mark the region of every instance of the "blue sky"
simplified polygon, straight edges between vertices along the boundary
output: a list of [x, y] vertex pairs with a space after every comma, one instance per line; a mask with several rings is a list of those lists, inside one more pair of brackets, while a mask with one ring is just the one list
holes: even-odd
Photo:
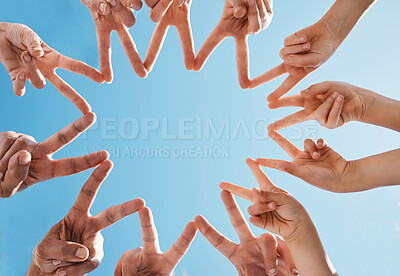
[[[102, 187], [92, 210], [93, 215], [108, 207], [138, 197], [144, 198], [154, 214], [162, 249], [167, 250], [177, 238], [186, 224], [198, 214], [206, 216], [215, 227], [234, 241], [239, 242], [220, 199], [219, 182], [226, 181], [249, 187], [257, 185], [245, 163], [246, 157], [267, 157], [289, 159], [283, 151], [266, 136], [265, 127], [272, 121], [291, 113], [296, 109], [269, 110], [265, 99], [284, 79], [279, 79], [252, 91], [240, 89], [238, 84], [233, 39], [228, 39], [217, 49], [200, 73], [185, 71], [180, 45], [176, 31], [171, 29], [153, 72], [144, 81], [136, 76], [127, 59], [115, 34], [112, 43], [115, 79], [112, 85], [99, 85], [85, 78], [68, 72], [60, 71], [60, 75], [86, 97], [98, 117], [98, 123], [85, 135], [61, 151], [55, 158], [75, 156], [100, 148], [114, 150], [111, 159], [115, 164], [114, 170]], [[372, 275], [393, 275], [400, 270], [400, 189], [395, 187], [354, 194], [338, 195], [317, 189], [289, 175], [268, 169], [268, 174], [275, 183], [290, 192], [306, 207], [314, 221], [329, 255], [341, 275], [367, 276]], [[296, 93], [312, 84], [328, 80], [346, 81], [399, 100], [397, 82], [400, 38], [398, 34], [400, 2], [391, 0], [378, 2], [359, 23], [331, 60], [301, 83], [292, 93]], [[23, 275], [30, 263], [32, 249], [48, 230], [68, 212], [83, 184], [92, 172], [88, 171], [81, 174], [42, 183], [10, 199], [0, 200], [0, 275]], [[93, 20], [87, 10], [78, 0], [40, 1], [21, 0], [4, 2], [0, 11], [0, 20], [26, 24], [39, 33], [45, 42], [63, 54], [82, 60], [97, 68], [99, 64]], [[40, 142], [79, 117], [79, 112], [50, 85], [38, 92], [29, 84], [24, 98], [14, 96], [7, 72], [0, 66], [1, 98], [0, 131], [12, 130], [32, 135]], [[281, 62], [278, 53], [286, 36], [316, 22], [335, 1], [275, 1], [274, 20], [268, 29], [250, 39], [251, 75], [255, 77]], [[331, 131], [309, 122], [297, 126], [294, 132], [285, 132], [299, 147], [309, 135], [325, 138], [332, 147], [348, 159], [354, 159], [398, 148], [398, 133], [377, 127], [356, 123]], [[105, 257], [102, 264], [92, 275], [111, 275], [117, 262], [125, 251], [142, 245], [138, 216], [133, 215], [103, 232], [105, 239]], [[189, 252], [176, 270], [176, 274], [203, 275], [234, 275], [237, 270], [199, 234]], [[192, 7], [192, 24], [197, 52], [219, 20], [224, 0], [194, 0]], [[136, 14], [137, 24], [130, 30], [143, 59], [155, 24], [149, 20], [147, 7]], [[232, 126], [219, 137], [199, 131], [207, 128], [208, 121], [218, 129], [227, 121]], [[183, 155], [189, 148], [205, 148], [214, 152], [212, 156], [198, 158]], [[169, 153], [159, 157], [151, 155], [157, 148]], [[238, 200], [244, 212], [248, 205], [246, 201]], [[182, 133], [182, 123], [188, 126], [188, 132]], [[134, 155], [135, 151], [144, 153], [145, 157]], [[263, 233], [252, 226], [255, 234]], [[134, 133], [139, 125], [139, 134]]]

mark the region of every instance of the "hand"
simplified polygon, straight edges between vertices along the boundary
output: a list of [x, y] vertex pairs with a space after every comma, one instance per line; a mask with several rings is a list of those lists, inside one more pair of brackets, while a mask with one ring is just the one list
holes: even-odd
[[269, 126], [269, 131], [275, 130], [276, 131], [309, 120], [317, 120], [320, 125], [330, 129], [338, 128], [352, 121], [360, 121], [365, 113], [365, 101], [362, 95], [364, 93], [359, 93], [360, 88], [347, 83], [337, 82], [324, 82], [310, 86], [299, 95], [288, 96], [269, 103], [269, 107], [273, 109], [290, 106], [294, 106], [303, 107], [304, 109], [288, 116], [274, 123]]
[[[178, 3], [178, 1], [172, 1], [164, 15], [161, 18], [154, 31], [144, 63], [145, 68], [149, 72], [152, 70], [160, 51], [167, 33], [170, 26], [175, 26], [178, 32], [181, 42], [185, 63], [187, 70], [193, 70], [194, 66], [194, 60], [195, 56], [193, 39], [190, 21], [190, 8], [192, 1], [189, 0], [183, 3]], [[156, 6], [157, 8], [160, 4]]]
[[[239, 80], [240, 86], [244, 89], [250, 88], [249, 67], [249, 58], [247, 38], [249, 34], [255, 34], [268, 27], [272, 19], [273, 14], [272, 9], [272, 0], [226, 0], [222, 16], [218, 24], [206, 41], [200, 50], [195, 61], [195, 70], [200, 71], [209, 57], [216, 48], [226, 37], [231, 36], [235, 38], [236, 46], [236, 55]], [[246, 8], [247, 13], [243, 12]]]
[[356, 191], [357, 183], [347, 183], [346, 178], [351, 172], [351, 162], [347, 161], [341, 156], [327, 145], [323, 139], [319, 139], [316, 145], [310, 138], [304, 141], [304, 151], [302, 151], [277, 132], [273, 132], [269, 134], [289, 155], [294, 160], [291, 162], [272, 159], [257, 159], [256, 163], [262, 166], [276, 169], [293, 175], [316, 187], [326, 190], [339, 193], [346, 192]]
[[38, 89], [42, 89], [46, 84], [46, 79], [50, 81], [60, 93], [71, 101], [84, 115], [92, 110], [86, 100], [62, 79], [55, 72], [57, 68], [61, 68], [86, 76], [100, 84], [104, 81], [102, 75], [98, 71], [84, 63], [62, 55], [45, 44], [35, 32], [26, 26], [21, 24], [5, 23], [0, 23], [0, 60], [8, 72], [13, 84], [14, 93], [18, 96], [23, 96], [26, 90], [25, 86], [26, 80], [30, 80], [33, 86]]
[[147, 78], [147, 72], [142, 62], [133, 40], [127, 28], [132, 27], [135, 23], [135, 19], [130, 8], [131, 7], [138, 10], [142, 7], [141, 1], [137, 0], [80, 0], [87, 7], [88, 7], [95, 22], [96, 31], [100, 58], [100, 67], [105, 81], [109, 83], [113, 81], [113, 75], [111, 63], [111, 33], [114, 29], [119, 37], [124, 50], [134, 70], [140, 78]]
[[96, 166], [108, 158], [108, 153], [104, 151], [95, 152], [85, 156], [57, 160], [53, 160], [52, 155], [73, 141], [77, 137], [91, 126], [95, 122], [96, 118], [93, 113], [88, 113], [73, 123], [43, 142], [37, 143], [33, 137], [13, 132], [6, 132], [0, 133], [0, 197], [9, 197], [37, 183], [52, 179], [56, 177], [66, 176], [78, 173]]
[[142, 199], [135, 199], [120, 205], [114, 206], [109, 208], [95, 216], [90, 215], [90, 208], [94, 201], [102, 182], [106, 179], [112, 168], [112, 162], [107, 160], [100, 165], [93, 173], [80, 192], [74, 205], [64, 219], [54, 226], [34, 250], [31, 271], [40, 269], [42, 274], [51, 276], [55, 275], [59, 276], [70, 275], [78, 276], [85, 275], [98, 267], [104, 255], [103, 248], [103, 238], [100, 231], [110, 226], [120, 220], [138, 211], [143, 208], [145, 203]]
[[139, 212], [139, 216], [141, 224], [143, 239], [143, 248], [137, 248], [137, 249], [125, 252], [117, 264], [114, 276], [127, 276], [134, 275], [138, 276], [155, 275], [172, 275], [175, 268], [186, 253], [196, 235], [197, 229], [195, 223], [191, 222], [187, 225], [182, 234], [172, 247], [165, 253], [161, 252], [159, 244], [157, 231], [155, 227], [152, 214], [149, 208], [145, 207]]
[[264, 234], [259, 237], [255, 237], [251, 231], [232, 194], [224, 190], [220, 195], [226, 208], [232, 224], [240, 239], [240, 245], [234, 243], [222, 235], [215, 229], [214, 229], [204, 217], [198, 216], [194, 219], [199, 230], [211, 244], [225, 256], [236, 268], [240, 275], [297, 275], [297, 271], [290, 253], [284, 241], [270, 234]]
[[307, 76], [312, 72], [318, 68], [332, 56], [340, 44], [337, 37], [333, 31], [325, 21], [321, 20], [315, 24], [308, 27], [290, 36], [285, 39], [285, 47], [280, 51], [280, 55], [284, 60], [284, 62], [251, 81], [251, 87], [254, 88], [264, 83], [269, 82], [287, 73], [289, 74], [283, 83], [273, 92], [266, 98], [270, 102], [275, 101], [292, 90], [297, 85]]

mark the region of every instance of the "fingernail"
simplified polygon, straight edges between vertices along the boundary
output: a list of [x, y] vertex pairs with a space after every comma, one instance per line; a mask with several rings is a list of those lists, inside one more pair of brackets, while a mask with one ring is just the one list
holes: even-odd
[[26, 62], [31, 62], [32, 60], [31, 56], [28, 54], [24, 54], [24, 56], [23, 57]]
[[313, 157], [318, 157], [319, 153], [318, 155], [318, 152], [314, 152], [313, 155]]
[[300, 42], [305, 42], [306, 40], [307, 39], [303, 36], [302, 35], [299, 39]]
[[343, 97], [341, 96], [339, 96], [335, 99], [339, 102], [341, 102], [343, 99]]
[[108, 6], [108, 5], [104, 3], [101, 3], [100, 6], [100, 10], [103, 15], [106, 15], [108, 11], [107, 12]]
[[303, 44], [303, 49], [308, 49], [309, 45], [310, 44], [307, 43]]
[[64, 276], [68, 274], [64, 271], [59, 271], [58, 275], [60, 276]]
[[26, 75], [25, 72], [21, 72], [21, 74], [20, 72], [18, 76], [19, 80], [25, 81], [24, 80], [26, 79]]
[[293, 268], [295, 269], [292, 269], [292, 273], [295, 275], [298, 275], [299, 274], [297, 270], [298, 269]]
[[276, 275], [276, 269], [271, 269], [268, 271], [268, 275], [272, 276], [275, 275]]
[[53, 260], [53, 264], [56, 266], [57, 266], [62, 263], [61, 262], [60, 260]]
[[18, 161], [20, 165], [27, 165], [30, 161], [30, 160], [29, 156], [25, 155], [21, 156], [19, 156]]
[[34, 46], [33, 49], [35, 52], [38, 51], [43, 52], [43, 49], [39, 46]]
[[292, 57], [287, 57], [289, 58], [286, 58], [285, 62], [289, 64], [291, 64], [293, 60]]
[[308, 89], [306, 89], [302, 91], [303, 93], [307, 93], [311, 90]]
[[79, 248], [76, 252], [76, 257], [81, 258], [79, 259], [84, 259], [86, 255], [86, 250], [82, 248]]
[[336, 92], [335, 92], [332, 94], [332, 98], [336, 98], [338, 93]]
[[270, 204], [269, 202], [267, 206], [271, 209], [275, 208], [274, 207], [274, 204], [271, 202]]
[[107, 0], [107, 1], [110, 5], [114, 7], [115, 6], [117, 5], [116, 0]]

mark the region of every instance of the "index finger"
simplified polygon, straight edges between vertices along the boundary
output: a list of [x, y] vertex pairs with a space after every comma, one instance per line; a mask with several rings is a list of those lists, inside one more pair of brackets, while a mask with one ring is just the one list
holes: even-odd
[[300, 77], [296, 76], [293, 76], [289, 74], [289, 75], [279, 87], [267, 97], [267, 101], [269, 102], [277, 100], [284, 95], [288, 93], [294, 88], [305, 78], [307, 74], [303, 74], [305, 75]]
[[144, 254], [155, 254], [160, 252], [160, 248], [158, 239], [158, 235], [157, 230], [155, 226], [153, 216], [151, 211], [150, 208], [146, 207], [139, 211], [139, 216], [142, 233], [143, 245], [143, 250]]
[[250, 87], [249, 65], [249, 59], [248, 46], [247, 37], [245, 38], [235, 38], [236, 44], [236, 51], [237, 67], [238, 73], [239, 83], [242, 89], [246, 89]]
[[245, 219], [232, 194], [226, 191], [222, 191], [221, 196], [222, 199], [229, 216], [231, 223], [235, 230], [238, 235], [241, 242], [246, 242], [254, 238], [254, 236], [250, 229], [250, 228]]
[[43, 142], [39, 143], [39, 147], [43, 150], [48, 154], [51, 154], [56, 152], [73, 141], [82, 133], [95, 123], [96, 119], [96, 115], [93, 113], [88, 113], [77, 120], [60, 131], [54, 134]]
[[269, 191], [271, 192], [279, 190], [280, 192], [280, 189], [275, 185], [273, 183], [268, 177], [262, 170], [258, 164], [253, 160], [249, 157], [246, 161], [247, 164], [250, 169], [255, 177], [259, 185], [261, 191]]
[[181, 260], [188, 250], [197, 233], [197, 228], [194, 222], [189, 222], [191, 223], [188, 223], [183, 232], [176, 242], [174, 244], [165, 254], [166, 259], [169, 260], [169, 263], [174, 264], [178, 264], [180, 260]]
[[295, 33], [287, 37], [284, 41], [284, 43], [285, 47], [298, 44], [301, 44], [307, 41], [307, 36], [303, 34]]
[[256, 199], [254, 198], [252, 190], [246, 188], [230, 183], [227, 182], [223, 182], [219, 184], [220, 189], [221, 189], [229, 192], [233, 194], [249, 201], [253, 203], [256, 203]]
[[258, 77], [257, 77], [250, 81], [251, 88], [255, 88], [265, 83], [272, 81], [277, 78], [283, 75], [284, 74], [288, 73], [284, 63], [282, 63], [277, 66], [269, 70]]
[[181, 43], [184, 57], [185, 65], [187, 70], [193, 70], [194, 67], [195, 53], [193, 38], [192, 32], [189, 19], [188, 20], [176, 26]]
[[58, 67], [62, 68], [75, 73], [80, 74], [89, 78], [96, 82], [101, 83], [105, 82], [104, 81], [102, 74], [100, 72], [81, 61], [76, 60], [62, 55], [60, 55]]
[[113, 164], [111, 161], [107, 160], [100, 165], [92, 174], [82, 188], [75, 202], [74, 207], [78, 210], [88, 213], [96, 197], [98, 191], [100, 187], [103, 182], [107, 177], [112, 170]]
[[203, 45], [198, 53], [198, 54], [195, 60], [195, 71], [200, 71], [206, 62], [209, 57], [218, 46], [226, 37], [222, 32], [221, 28], [218, 25], [212, 32]]
[[270, 137], [281, 146], [282, 149], [293, 159], [295, 159], [297, 155], [302, 151], [280, 134], [279, 133], [275, 131], [270, 131], [272, 132], [269, 132]]
[[111, 37], [110, 39], [111, 32], [109, 31], [105, 31], [96, 26], [96, 34], [98, 43], [99, 55], [100, 63], [100, 67], [104, 80], [109, 83], [112, 82], [113, 78], [113, 72], [111, 62]]

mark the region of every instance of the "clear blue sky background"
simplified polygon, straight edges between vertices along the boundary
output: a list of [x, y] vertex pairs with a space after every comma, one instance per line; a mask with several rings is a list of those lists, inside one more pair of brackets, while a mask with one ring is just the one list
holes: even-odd
[[[289, 159], [276, 144], [266, 137], [265, 128], [269, 122], [291, 113], [296, 109], [268, 110], [265, 97], [280, 84], [282, 78], [251, 91], [242, 91], [238, 86], [233, 39], [226, 40], [212, 56], [201, 73], [187, 72], [184, 67], [180, 45], [176, 31], [171, 29], [154, 70], [145, 81], [137, 77], [131, 67], [115, 34], [112, 39], [113, 59], [115, 79], [112, 85], [98, 85], [83, 77], [60, 70], [61, 75], [89, 101], [98, 117], [98, 123], [91, 131], [57, 154], [55, 158], [82, 155], [86, 150], [93, 151], [99, 147], [123, 150], [136, 147], [165, 147], [172, 150], [176, 147], [226, 147], [229, 152], [228, 158], [178, 158], [172, 154], [164, 158], [111, 155], [116, 167], [104, 184], [92, 209], [93, 215], [110, 206], [138, 197], [146, 199], [148, 206], [153, 210], [163, 250], [167, 250], [180, 234], [186, 223], [199, 214], [205, 215], [218, 230], [237, 242], [238, 238], [234, 232], [220, 198], [219, 181], [229, 181], [252, 188], [256, 183], [245, 163], [246, 157], [268, 157]], [[396, 187], [345, 195], [334, 194], [320, 190], [284, 173], [268, 170], [267, 172], [276, 184], [288, 190], [307, 208], [317, 227], [327, 251], [340, 274], [356, 276], [381, 275], [397, 275], [400, 270], [400, 190]], [[302, 83], [293, 93], [297, 93], [312, 84], [327, 80], [347, 81], [399, 100], [398, 69], [400, 38], [398, 34], [400, 2], [392, 0], [381, 0], [373, 7], [358, 25], [331, 60]], [[88, 171], [81, 174], [42, 183], [10, 199], [0, 200], [0, 275], [24, 275], [31, 260], [31, 251], [48, 230], [64, 216], [72, 205], [81, 187], [92, 172]], [[93, 21], [88, 11], [78, 0], [38, 1], [21, 0], [17, 1], [3, 1], [0, 13], [0, 20], [23, 23], [37, 31], [46, 43], [64, 54], [82, 60], [95, 67], [99, 67], [96, 39]], [[32, 135], [40, 142], [79, 117], [79, 111], [50, 85], [39, 92], [28, 84], [26, 97], [18, 98], [13, 94], [11, 82], [4, 68], [0, 66], [0, 82], [1, 86], [0, 131], [12, 130]], [[251, 73], [253, 78], [281, 62], [278, 53], [286, 36], [316, 22], [335, 1], [283, 1], [275, 1], [275, 17], [269, 28], [258, 35], [250, 37]], [[316, 136], [326, 138], [332, 147], [348, 159], [355, 159], [397, 148], [399, 144], [398, 133], [372, 126], [353, 123], [331, 132], [310, 122], [297, 127], [295, 132], [285, 131], [299, 147], [314, 125]], [[120, 125], [135, 118], [142, 126], [146, 118], [158, 121], [167, 118], [169, 134], [178, 133], [179, 118], [194, 118], [213, 121], [217, 126], [229, 118], [232, 126], [231, 134], [220, 139], [208, 138], [204, 133], [197, 139], [165, 139], [160, 126], [148, 139], [142, 135], [134, 139], [127, 137], [134, 129], [128, 123], [124, 130]], [[135, 214], [103, 232], [105, 239], [105, 257], [101, 266], [91, 275], [112, 275], [116, 264], [123, 252], [142, 245], [138, 218]], [[176, 270], [176, 275], [236, 275], [235, 268], [199, 234], [191, 249]], [[194, 0], [192, 7], [192, 24], [197, 52], [218, 21], [223, 7], [223, 0]], [[131, 31], [143, 59], [155, 25], [149, 20], [147, 7], [137, 14], [137, 23]], [[243, 119], [250, 127], [258, 118], [258, 138], [250, 128], [250, 139], [242, 129], [236, 137], [234, 129]], [[238, 200], [243, 210], [249, 205], [246, 201]], [[252, 227], [256, 235], [262, 232]]]

